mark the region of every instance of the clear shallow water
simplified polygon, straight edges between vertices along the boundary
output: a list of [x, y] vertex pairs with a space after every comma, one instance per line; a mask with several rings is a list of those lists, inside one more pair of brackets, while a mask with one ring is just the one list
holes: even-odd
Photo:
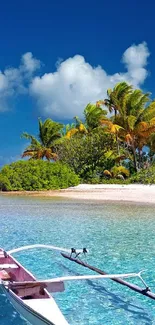
[[[82, 202], [64, 199], [19, 197], [4, 197], [0, 196], [0, 246], [5, 248], [6, 250], [28, 244], [41, 243], [55, 245], [63, 247], [88, 247], [91, 253], [87, 256], [87, 261], [91, 264], [99, 267], [108, 272], [115, 273], [136, 272], [142, 269], [147, 269], [144, 278], [155, 292], [155, 206], [143, 205], [136, 205], [127, 203], [104, 203]], [[141, 325], [155, 324], [155, 302], [148, 299], [108, 280], [92, 281], [66, 283], [66, 292], [54, 295], [58, 304], [65, 315], [70, 325], [124, 325], [128, 324]], [[44, 250], [36, 250], [15, 254], [20, 261], [39, 278], [45, 278], [55, 276], [74, 274], [85, 274], [91, 272], [62, 258], [59, 254]], [[6, 299], [1, 293], [0, 298], [0, 325], [25, 325], [28, 323], [20, 317]]]

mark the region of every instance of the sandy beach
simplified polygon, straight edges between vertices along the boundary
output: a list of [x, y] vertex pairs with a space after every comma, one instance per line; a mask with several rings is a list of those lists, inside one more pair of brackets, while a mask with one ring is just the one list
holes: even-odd
[[72, 199], [86, 200], [105, 201], [119, 201], [147, 203], [155, 204], [155, 185], [142, 185], [134, 184], [128, 185], [106, 184], [98, 184], [94, 185], [84, 184], [80, 184], [80, 185], [66, 189], [60, 190], [39, 191], [11, 192], [1, 192], [2, 195], [28, 195], [32, 196], [51, 197], [64, 197]]

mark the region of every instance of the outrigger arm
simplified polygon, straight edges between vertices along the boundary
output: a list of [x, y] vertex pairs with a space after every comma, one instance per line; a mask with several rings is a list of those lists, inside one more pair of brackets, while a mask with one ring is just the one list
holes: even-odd
[[43, 248], [51, 250], [55, 250], [57, 251], [64, 252], [68, 253], [72, 255], [74, 252], [77, 256], [81, 253], [85, 253], [84, 254], [89, 251], [85, 248], [81, 249], [77, 249], [73, 248], [69, 249], [64, 248], [50, 245], [38, 244], [33, 244], [35, 245], [30, 245], [24, 246], [17, 248], [11, 250], [7, 252], [7, 253], [11, 255], [11, 254], [26, 250], [32, 249], [35, 248]]
[[124, 278], [139, 277], [142, 281], [143, 283], [143, 280], [141, 277], [141, 272], [137, 273], [119, 274], [115, 274], [97, 275], [88, 275], [72, 276], [60, 277], [49, 279], [42, 280], [36, 281], [32, 281], [14, 282], [10, 283], [9, 286], [11, 288], [19, 288], [24, 286], [39, 285], [48, 286], [48, 284], [53, 283], [58, 283], [68, 281], [87, 280], [92, 280], [99, 279], [97, 280], [104, 279], [114, 279], [119, 277], [120, 278]]

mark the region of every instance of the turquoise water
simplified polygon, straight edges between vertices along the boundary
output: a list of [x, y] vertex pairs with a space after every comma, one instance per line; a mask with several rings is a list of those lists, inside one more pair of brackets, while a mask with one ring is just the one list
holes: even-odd
[[[30, 244], [34, 244], [38, 243], [49, 244], [68, 248], [73, 247], [88, 247], [90, 252], [86, 259], [89, 263], [98, 267], [108, 272], [115, 273], [136, 272], [145, 268], [144, 278], [149, 284], [151, 288], [155, 292], [155, 206], [121, 203], [96, 203], [85, 201], [77, 201], [63, 199], [19, 197], [4, 197], [0, 196], [0, 246], [7, 250], [12, 248]], [[83, 281], [66, 283], [66, 289], [64, 293], [58, 293], [54, 295], [57, 302], [67, 319], [70, 325], [114, 325], [127, 324], [142, 325], [155, 324], [155, 302], [150, 300], [123, 287], [109, 280], [98, 280], [94, 281]], [[76, 274], [87, 274], [92, 272], [62, 258], [59, 254], [51, 251], [41, 250], [27, 251], [15, 255], [21, 262], [39, 278]], [[28, 323], [20, 317], [2, 294], [0, 294], [0, 325], [25, 325]]]

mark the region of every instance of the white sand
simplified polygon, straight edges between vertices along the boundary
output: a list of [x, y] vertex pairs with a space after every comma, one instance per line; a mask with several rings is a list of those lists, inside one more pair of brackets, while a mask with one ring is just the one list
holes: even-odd
[[81, 185], [64, 190], [61, 191], [60, 196], [73, 198], [80, 199], [97, 200], [97, 201], [101, 200], [106, 201], [130, 201], [134, 202], [151, 203], [155, 203], [155, 185], [142, 185], [138, 184], [134, 185], [133, 184], [129, 185], [106, 184], [99, 184], [93, 185], [85, 184], [81, 184]]
[[127, 201], [131, 202], [150, 203], [155, 204], [155, 185], [141, 185], [135, 184], [137, 185], [130, 184], [132, 185], [100, 184], [92, 185], [86, 184], [82, 184], [75, 187], [71, 187], [67, 189], [61, 190], [37, 191], [28, 191], [22, 192], [24, 191], [14, 192], [1, 192], [2, 195], [21, 195], [40, 196], [45, 197], [43, 196], [54, 197], [64, 197], [74, 199], [84, 200], [107, 201]]

